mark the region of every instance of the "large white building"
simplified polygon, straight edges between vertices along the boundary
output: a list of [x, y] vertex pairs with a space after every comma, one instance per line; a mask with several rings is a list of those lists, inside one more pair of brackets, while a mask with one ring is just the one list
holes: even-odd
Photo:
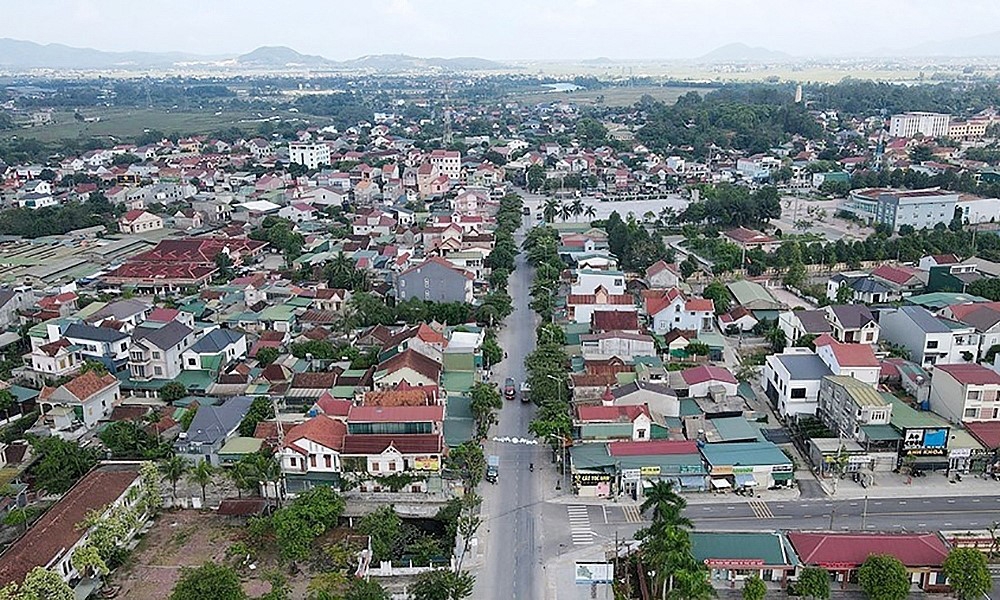
[[453, 181], [459, 181], [461, 174], [461, 153], [457, 151], [438, 149], [434, 149], [429, 156], [429, 161], [432, 166], [436, 167], [439, 172]]
[[889, 133], [891, 137], [912, 137], [918, 134], [935, 138], [948, 136], [949, 132], [950, 115], [941, 113], [921, 112], [909, 112], [895, 115], [890, 118]]
[[289, 146], [289, 161], [292, 163], [300, 164], [310, 169], [317, 169], [322, 165], [326, 165], [330, 164], [330, 150], [328, 146], [322, 143], [295, 142], [291, 142]]

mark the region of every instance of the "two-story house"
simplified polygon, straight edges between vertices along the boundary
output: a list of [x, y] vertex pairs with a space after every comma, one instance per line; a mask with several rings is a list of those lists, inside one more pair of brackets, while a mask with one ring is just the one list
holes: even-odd
[[[128, 355], [129, 335], [122, 331], [105, 327], [97, 327], [84, 323], [73, 322], [67, 325], [51, 324], [47, 326], [50, 341], [57, 341], [63, 338], [79, 348], [79, 352], [84, 360], [92, 360], [103, 363], [110, 371], [117, 372], [125, 363]], [[36, 340], [32, 338], [33, 346]]]
[[214, 467], [219, 465], [219, 451], [230, 437], [234, 436], [240, 424], [248, 412], [252, 403], [252, 399], [244, 396], [236, 396], [228, 399], [220, 405], [216, 406], [207, 405], [199, 407], [187, 431], [180, 434], [174, 444], [175, 453], [192, 462], [209, 461]]
[[617, 357], [631, 362], [637, 356], [656, 356], [655, 342], [652, 337], [647, 335], [622, 331], [607, 331], [602, 333], [586, 334], [580, 335], [581, 353], [585, 360], [602, 359]]
[[378, 389], [384, 389], [394, 387], [400, 384], [422, 387], [433, 387], [439, 384], [442, 365], [433, 359], [428, 357], [414, 349], [408, 349], [380, 362], [376, 368], [373, 380], [374, 386]]
[[954, 423], [977, 421], [1000, 421], [1000, 374], [993, 370], [978, 364], [937, 364], [933, 371], [931, 381], [930, 401], [932, 410], [945, 417]]
[[863, 441], [862, 427], [869, 425], [888, 425], [891, 421], [893, 405], [875, 388], [849, 376], [830, 375], [823, 377], [820, 385], [818, 409], [818, 415], [826, 426], [841, 437], [857, 441]]
[[328, 486], [339, 490], [341, 471], [341, 454], [347, 429], [344, 421], [324, 414], [320, 414], [291, 428], [285, 433], [283, 446], [278, 452], [278, 457], [285, 480], [285, 487], [287, 494], [293, 496], [317, 486]]
[[397, 299], [401, 301], [413, 298], [436, 302], [460, 302], [471, 303], [473, 299], [473, 291], [474, 275], [461, 269], [444, 259], [437, 257], [431, 257], [422, 263], [405, 270], [397, 275], [394, 290]]
[[84, 362], [78, 347], [64, 338], [54, 342], [41, 345], [31, 351], [26, 357], [26, 363], [30, 364], [31, 369], [34, 380], [56, 379], [74, 373], [81, 368]]
[[[355, 406], [350, 409], [347, 419], [348, 432], [343, 442], [343, 463], [345, 472], [363, 471], [367, 474], [358, 486], [361, 491], [381, 491], [382, 485], [378, 482], [379, 477], [400, 473], [430, 476], [440, 474], [444, 443], [442, 429], [444, 414], [443, 406], [408, 406], [392, 407], [370, 406]], [[404, 491], [411, 492], [423, 492], [428, 490], [426, 481], [416, 480]]]
[[847, 305], [832, 305], [825, 307], [826, 317], [831, 326], [831, 334], [836, 340], [846, 343], [876, 344], [878, 340], [879, 326], [868, 306], [857, 304], [849, 304]]
[[686, 298], [678, 289], [674, 288], [663, 292], [651, 291], [644, 293], [646, 315], [651, 319], [653, 332], [663, 334], [675, 329], [682, 330], [711, 331], [715, 320], [713, 300], [701, 298]]
[[231, 329], [216, 328], [204, 335], [182, 353], [182, 370], [201, 370], [216, 373], [224, 370], [230, 364], [246, 357], [248, 349], [246, 335], [242, 332]]
[[38, 396], [42, 422], [47, 426], [53, 436], [69, 439], [76, 439], [96, 426], [99, 421], [108, 417], [120, 399], [120, 381], [112, 374], [97, 375], [94, 371], [88, 371], [58, 387], [43, 387]]
[[128, 349], [128, 361], [131, 378], [135, 380], [165, 380], [177, 378], [182, 369], [182, 355], [195, 341], [196, 334], [194, 330], [181, 322], [176, 320], [165, 323], [145, 322], [133, 332], [132, 341]]
[[887, 308], [879, 311], [879, 321], [882, 339], [905, 348], [909, 353], [910, 360], [924, 367], [940, 364], [950, 364], [974, 362], [979, 350], [979, 335], [974, 327], [941, 317], [936, 316], [921, 306], [904, 306], [897, 308]]
[[601, 285], [593, 293], [583, 294], [570, 294], [566, 300], [568, 318], [577, 323], [590, 323], [594, 311], [620, 311], [637, 312], [633, 297], [629, 294], [612, 294]]
[[613, 440], [625, 440], [642, 441], [652, 439], [652, 420], [648, 406], [642, 405], [631, 405], [627, 406], [577, 406], [577, 417], [573, 422], [575, 433], [574, 438], [583, 442], [607, 442]]

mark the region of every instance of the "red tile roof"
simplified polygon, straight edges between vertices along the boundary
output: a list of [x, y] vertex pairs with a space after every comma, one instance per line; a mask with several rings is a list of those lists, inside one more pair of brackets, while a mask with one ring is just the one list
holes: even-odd
[[56, 356], [61, 349], [66, 348], [72, 345], [67, 339], [62, 338], [57, 341], [42, 345], [38, 347], [38, 350], [49, 356]]
[[654, 441], [620, 441], [608, 443], [609, 455], [614, 456], [648, 456], [694, 454], [698, 454], [697, 442], [688, 440], [658, 440]]
[[813, 566], [839, 568], [857, 568], [872, 554], [887, 554], [895, 557], [908, 567], [940, 567], [947, 556], [948, 550], [943, 541], [938, 535], [929, 533], [920, 534], [868, 533], [819, 533], [789, 532], [787, 536], [803, 564]]
[[651, 316], [660, 312], [665, 308], [671, 305], [675, 299], [682, 296], [681, 292], [676, 288], [672, 288], [668, 290], [650, 290], [643, 293], [645, 305], [646, 313]]
[[158, 307], [152, 310], [146, 319], [147, 320], [155, 322], [167, 323], [176, 319], [181, 312], [177, 309], [173, 309]]
[[639, 329], [637, 312], [628, 311], [606, 311], [598, 310], [593, 312], [591, 319], [591, 327], [593, 331], [627, 331]]
[[131, 484], [139, 478], [139, 468], [137, 464], [116, 464], [97, 467], [82, 478], [21, 537], [8, 547], [0, 558], [0, 583], [21, 582], [34, 567], [47, 565], [78, 542], [84, 534], [77, 525], [84, 521], [91, 510], [99, 510], [119, 498]]
[[644, 414], [649, 417], [649, 411], [647, 406], [643, 405], [629, 405], [627, 406], [581, 406], [577, 408], [577, 413], [579, 421], [594, 422], [634, 422], [637, 417]]
[[404, 368], [409, 368], [429, 379], [435, 382], [439, 380], [441, 369], [441, 364], [426, 356], [412, 349], [408, 349], [395, 355], [379, 364], [376, 371], [392, 373]]
[[910, 281], [910, 279], [916, 276], [916, 271], [908, 267], [889, 265], [881, 265], [872, 271], [872, 275], [899, 285], [903, 285]]
[[967, 431], [988, 450], [995, 450], [1000, 448], [1000, 421], [979, 421], [975, 422], [969, 422], [964, 424]]
[[966, 385], [995, 385], [1000, 384], [1000, 374], [982, 365], [969, 363], [971, 364], [943, 364], [935, 365], [935, 371], [939, 370], [949, 374], [953, 378], [961, 384]]
[[838, 363], [841, 367], [879, 367], [880, 364], [873, 351], [872, 346], [865, 344], [843, 343], [839, 342], [828, 334], [823, 334], [814, 340], [814, 345], [817, 349], [824, 346], [830, 347]]
[[394, 406], [390, 407], [376, 406], [351, 406], [347, 418], [350, 423], [374, 422], [405, 423], [420, 422], [441, 422], [444, 417], [444, 406], [438, 405], [434, 406]]
[[324, 414], [331, 417], [347, 417], [353, 404], [350, 400], [334, 398], [329, 392], [324, 392], [317, 400], [315, 404], [318, 409]]
[[694, 385], [711, 381], [720, 381], [728, 383], [737, 384], [738, 382], [734, 375], [726, 369], [708, 365], [703, 365], [683, 370], [680, 374], [687, 385]]
[[343, 453], [349, 455], [362, 455], [379, 454], [385, 451], [390, 445], [403, 454], [440, 454], [443, 450], [443, 440], [440, 434], [383, 435], [365, 435], [349, 434], [344, 438]]
[[406, 389], [393, 389], [369, 391], [365, 392], [364, 398], [362, 404], [366, 406], [395, 407], [404, 406], [425, 406], [428, 402], [428, 398], [423, 389], [417, 388], [410, 388]]
[[119, 383], [118, 379], [114, 376], [110, 374], [99, 376], [91, 370], [65, 383], [62, 387], [79, 399], [84, 400], [110, 387]]
[[304, 440], [312, 441], [330, 449], [339, 451], [342, 447], [347, 431], [346, 426], [342, 421], [323, 415], [319, 415], [291, 428], [286, 434], [284, 447], [305, 454], [306, 450], [305, 445], [296, 443]]
[[685, 311], [702, 312], [714, 312], [715, 309], [713, 300], [701, 298], [693, 298], [686, 301], [685, 306]]

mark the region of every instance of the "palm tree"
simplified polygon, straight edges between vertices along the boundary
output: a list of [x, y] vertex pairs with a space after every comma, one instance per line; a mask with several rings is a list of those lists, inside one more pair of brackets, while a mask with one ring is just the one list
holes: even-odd
[[160, 466], [160, 470], [164, 477], [171, 483], [172, 489], [172, 497], [176, 500], [176, 489], [177, 483], [187, 472], [189, 468], [189, 464], [187, 460], [177, 455], [173, 455], [161, 462]]
[[553, 198], [546, 198], [543, 210], [543, 217], [546, 223], [552, 223], [559, 211], [559, 203]]
[[206, 490], [207, 486], [213, 484], [216, 470], [211, 463], [206, 460], [203, 460], [198, 462], [190, 472], [187, 477], [188, 482], [197, 485], [201, 488], [201, 494], [203, 505], [206, 501]]
[[679, 524], [684, 521], [690, 523], [681, 513], [687, 504], [686, 500], [674, 490], [673, 482], [667, 481], [657, 481], [647, 490], [645, 499], [640, 508], [641, 512], [652, 510], [654, 523], [658, 521], [668, 521], [675, 525]]
[[559, 209], [558, 208], [559, 215], [563, 222], [567, 221], [569, 217], [573, 215], [571, 208], [566, 205], [561, 205]]
[[584, 213], [584, 206], [581, 199], [577, 198], [571, 203], [570, 208], [571, 212], [578, 222], [578, 217]]
[[593, 206], [588, 205], [585, 209], [584, 212], [585, 216], [590, 220], [594, 219], [596, 215], [596, 212]]

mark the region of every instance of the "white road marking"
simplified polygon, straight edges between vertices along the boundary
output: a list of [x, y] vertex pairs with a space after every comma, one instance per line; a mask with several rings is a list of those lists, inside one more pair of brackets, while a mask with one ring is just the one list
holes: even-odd
[[571, 538], [574, 545], [589, 545], [593, 543], [593, 534], [591, 527], [588, 507], [576, 505], [567, 506], [567, 512], [570, 524]]

